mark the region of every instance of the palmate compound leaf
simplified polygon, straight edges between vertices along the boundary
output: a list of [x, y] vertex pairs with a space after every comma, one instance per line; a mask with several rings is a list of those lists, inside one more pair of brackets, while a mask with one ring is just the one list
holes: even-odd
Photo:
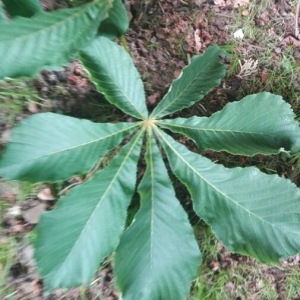
[[217, 112], [210, 117], [193, 117], [186, 119], [180, 118], [158, 121], [159, 125], [174, 132], [183, 134], [193, 140], [198, 147], [202, 150], [211, 149], [217, 151], [224, 151], [235, 154], [252, 156], [259, 153], [268, 155], [283, 152], [296, 152], [300, 143], [300, 130], [298, 122], [294, 120], [295, 116], [290, 105], [283, 100], [281, 96], [278, 96], [265, 92], [258, 94], [247, 96], [240, 101], [227, 104], [221, 111]]
[[40, 12], [43, 10], [39, 0], [25, 0], [27, 1], [21, 0], [2, 0], [6, 10], [12, 18], [13, 17], [20, 16], [30, 18], [28, 17], [32, 17], [35, 13]]
[[112, 8], [109, 10], [109, 14], [107, 19], [106, 19], [102, 22], [98, 31], [100, 35], [104, 36], [110, 39], [112, 39], [124, 35], [128, 29], [129, 25], [129, 21], [128, 19], [127, 12], [121, 0], [114, 0]]
[[188, 189], [193, 199], [195, 212], [207, 223], [211, 226], [218, 239], [233, 252], [249, 255], [264, 263], [271, 263], [295, 254], [300, 250], [300, 192], [293, 183], [276, 175], [266, 175], [254, 167], [229, 169], [213, 163], [208, 159], [192, 152], [163, 132], [157, 129], [157, 134], [167, 155], [172, 170]]
[[117, 277], [117, 283], [122, 293], [122, 300], [137, 300], [186, 299], [190, 286], [190, 281], [196, 277], [197, 269], [200, 263], [200, 252], [194, 236], [193, 231], [186, 214], [176, 196], [160, 153], [153, 136], [148, 136], [146, 158], [147, 168], [143, 178], [138, 188], [141, 199], [141, 206], [129, 228], [125, 232], [116, 251], [115, 264], [115, 273]]
[[138, 72], [135, 67], [129, 54], [121, 47], [107, 38], [103, 37], [98, 37], [90, 44], [80, 52], [80, 59], [88, 73], [90, 74], [90, 78], [96, 85], [98, 92], [102, 93], [109, 102], [117, 107], [127, 114], [139, 119], [146, 119], [148, 116], [143, 85]]
[[99, 24], [103, 20], [108, 16], [107, 12], [111, 8], [112, 0], [97, 0], [82, 6], [71, 9], [63, 9], [51, 12], [42, 12], [35, 14], [31, 19], [19, 17], [9, 22], [0, 23], [0, 57], [5, 58], [1, 60], [0, 74], [0, 78], [8, 77], [29, 76], [33, 76], [40, 70], [44, 68], [58, 68], [70, 61], [80, 49], [87, 45], [96, 35]]
[[0, 164], [0, 175], [8, 179], [13, 179], [33, 182], [44, 181], [57, 181], [66, 179], [75, 174], [81, 174], [90, 170], [100, 157], [120, 143], [123, 138], [133, 132], [140, 123], [123, 123], [111, 124], [107, 123], [99, 124], [86, 120], [82, 120], [70, 117], [52, 113], [41, 113], [28, 118], [23, 121], [14, 128], [9, 143], [7, 144], [5, 154], [1, 157]]
[[223, 76], [225, 75], [225, 67], [220, 61], [220, 55], [226, 55], [226, 52], [222, 50], [217, 46], [210, 46], [202, 55], [193, 57], [190, 64], [184, 68], [178, 78], [174, 80], [168, 92], [153, 111], [150, 117], [154, 119], [158, 119], [182, 109], [190, 106], [197, 101], [202, 99], [211, 89], [219, 85]]
[[101, 261], [116, 248], [125, 225], [128, 205], [135, 190], [137, 165], [141, 148], [143, 131], [141, 129], [110, 163], [105, 169], [96, 172], [92, 178], [81, 185], [72, 189], [58, 204], [54, 210], [43, 214], [37, 228], [38, 237], [35, 244], [35, 257], [39, 272], [43, 277], [47, 292], [58, 287], [71, 287], [82, 284], [89, 284]]

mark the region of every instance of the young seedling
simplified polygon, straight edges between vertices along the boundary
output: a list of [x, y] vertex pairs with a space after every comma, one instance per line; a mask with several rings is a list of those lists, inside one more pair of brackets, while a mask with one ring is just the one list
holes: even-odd
[[[163, 157], [167, 159], [171, 170], [186, 187], [191, 196], [194, 209], [198, 216], [211, 226], [213, 232], [222, 243], [233, 252], [249, 255], [264, 263], [271, 263], [294, 254], [300, 250], [300, 192], [293, 183], [276, 175], [267, 175], [253, 167], [228, 169], [190, 150], [173, 138], [171, 132], [179, 133], [190, 139], [202, 150], [226, 151], [232, 154], [252, 156], [256, 154], [287, 154], [299, 151], [300, 131], [290, 106], [280, 97], [266, 92], [246, 97], [240, 101], [227, 104], [223, 109], [210, 117], [164, 118], [201, 100], [207, 92], [219, 84], [226, 71], [218, 58], [225, 53], [217, 46], [209, 47], [203, 55], [193, 57], [192, 61], [172, 84], [168, 92], [150, 114], [147, 109], [142, 82], [128, 54], [119, 46], [104, 37], [99, 37], [80, 52], [80, 59], [97, 89], [111, 103], [136, 120], [128, 123], [97, 123], [51, 113], [43, 113], [27, 118], [15, 127], [0, 163], [0, 174], [8, 179], [35, 182], [43, 181], [54, 182], [65, 180], [73, 175], [86, 173], [96, 165], [98, 159], [117, 147], [123, 140], [124, 145], [106, 167], [97, 171], [82, 184], [72, 189], [59, 200], [54, 210], [43, 214], [37, 228], [37, 239], [35, 245], [35, 254], [38, 270], [44, 280], [46, 290], [90, 283], [97, 268], [105, 257], [114, 252], [114, 271], [122, 299], [164, 300], [185, 299], [189, 293], [190, 283], [196, 276], [201, 260], [201, 254], [186, 213], [177, 199]], [[128, 207], [136, 189], [140, 197], [140, 207], [130, 225], [125, 228]], [[144, 139], [146, 168], [141, 181], [136, 188], [138, 164]]]

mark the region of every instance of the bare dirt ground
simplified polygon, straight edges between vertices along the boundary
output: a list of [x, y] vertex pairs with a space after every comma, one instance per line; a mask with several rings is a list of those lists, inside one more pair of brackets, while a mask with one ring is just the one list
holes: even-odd
[[[300, 55], [300, 42], [295, 35], [295, 4], [284, 0], [278, 1], [262, 1], [257, 4], [246, 0], [210, 0], [170, 0], [144, 1], [132, 0], [128, 2], [131, 22], [126, 38], [131, 54], [145, 84], [148, 105], [151, 109], [163, 96], [172, 81], [195, 54], [201, 54], [210, 44], [219, 44], [233, 56], [225, 59], [228, 75], [219, 87], [209, 94], [203, 101], [179, 113], [180, 117], [195, 115], [208, 116], [222, 108], [228, 102], [238, 100], [248, 94], [265, 90], [282, 94], [299, 115], [298, 99], [300, 88], [297, 75], [290, 75], [298, 63]], [[43, 296], [43, 283], [36, 273], [32, 256], [33, 249], [29, 242], [34, 238], [33, 230], [41, 212], [54, 206], [56, 200], [47, 186], [41, 185], [33, 187], [15, 185], [0, 180], [0, 212], [3, 216], [0, 240], [0, 247], [11, 254], [11, 258], [2, 259], [0, 253], [0, 271], [6, 276], [2, 278], [3, 290], [0, 299], [102, 299], [111, 300], [118, 299], [111, 268], [112, 260], [109, 258], [98, 273], [90, 287], [54, 291], [51, 295]], [[196, 234], [204, 254], [204, 260], [199, 272], [199, 278], [192, 284], [190, 299], [279, 299], [300, 299], [300, 255], [283, 262], [279, 267], [261, 265], [249, 258], [228, 253], [211, 235], [208, 228], [192, 215], [190, 220], [196, 225]], [[6, 141], [12, 126], [29, 115], [45, 111], [52, 111], [103, 122], [121, 120], [126, 117], [106, 103], [94, 90], [78, 62], [74, 61], [59, 72], [43, 72], [34, 80], [18, 82], [0, 82], [0, 151]], [[300, 177], [295, 166], [283, 162], [276, 158], [265, 158], [258, 156], [254, 158], [235, 157], [221, 153], [217, 155], [207, 151], [205, 155], [228, 166], [247, 165], [256, 165], [266, 172], [272, 171], [291, 179], [299, 186]], [[189, 201], [184, 190], [179, 187], [177, 192], [188, 207]], [[64, 183], [63, 188], [80, 182], [80, 178], [74, 178], [69, 182]], [[59, 8], [59, 3], [49, 1], [49, 9]], [[244, 38], [234, 37], [239, 28], [245, 34]], [[16, 93], [2, 94], [13, 85]], [[248, 60], [258, 61], [256, 66]], [[12, 109], [12, 99], [15, 103]], [[283, 78], [276, 74], [283, 74]], [[24, 191], [31, 191], [27, 195]], [[267, 165], [265, 169], [260, 166]]]

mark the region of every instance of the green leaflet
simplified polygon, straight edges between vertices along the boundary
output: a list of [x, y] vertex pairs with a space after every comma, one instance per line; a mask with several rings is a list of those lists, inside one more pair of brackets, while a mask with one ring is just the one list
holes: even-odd
[[157, 131], [159, 138], [167, 155], [172, 170], [179, 179], [186, 185], [193, 199], [195, 212], [211, 226], [218, 239], [233, 252], [250, 255], [265, 263], [271, 263], [295, 254], [300, 250], [300, 192], [293, 183], [276, 175], [267, 175], [252, 167], [227, 169], [221, 165], [214, 164], [210, 160], [192, 152], [161, 131]]
[[6, 20], [4, 12], [0, 1], [0, 24], [6, 22]]
[[127, 12], [121, 0], [114, 0], [113, 5], [113, 6], [109, 11], [109, 15], [107, 19], [106, 19], [102, 22], [98, 31], [100, 35], [104, 36], [110, 39], [115, 39], [113, 38], [119, 37], [125, 34], [128, 29], [129, 25], [128, 16], [127, 17]]
[[98, 37], [88, 46], [80, 52], [80, 59], [90, 76], [92, 81], [96, 84], [97, 90], [104, 95], [108, 101], [126, 113], [138, 119], [146, 119], [148, 116], [148, 112], [145, 99], [143, 84], [129, 54], [126, 52], [119, 46], [105, 37]]
[[28, 17], [26, 18], [32, 17], [35, 13], [40, 12], [43, 10], [41, 5], [39, 1], [37, 0], [2, 0], [3, 4], [4, 4], [5, 8], [11, 17], [21, 16], [24, 17]]
[[115, 256], [115, 273], [117, 277], [117, 283], [121, 290], [123, 300], [135, 300], [186, 299], [189, 291], [189, 282], [195, 277], [200, 261], [200, 252], [186, 214], [177, 199], [159, 150], [153, 136], [148, 136], [146, 159], [147, 168], [138, 190], [141, 197], [141, 206], [131, 225], [123, 235]]
[[89, 284], [101, 261], [114, 250], [117, 246], [126, 221], [127, 209], [135, 189], [137, 167], [142, 141], [142, 131], [140, 131], [120, 152], [105, 169], [96, 172], [93, 178], [79, 186], [72, 189], [64, 198], [59, 201], [57, 208], [50, 212], [44, 213], [37, 228], [38, 238], [35, 244], [36, 249], [35, 256], [38, 266], [39, 273], [43, 276], [47, 291], [60, 287], [70, 287], [82, 284]]
[[213, 46], [208, 48], [202, 56], [194, 56], [188, 66], [184, 67], [180, 75], [171, 85], [168, 92], [153, 111], [150, 117], [154, 119], [158, 119], [182, 109], [190, 106], [197, 101], [202, 99], [212, 88], [219, 85], [222, 77], [225, 75], [225, 69], [219, 58], [220, 55], [226, 55], [226, 53], [217, 46]]
[[73, 175], [87, 172], [96, 163], [99, 158], [120, 143], [123, 138], [133, 132], [137, 127], [139, 123], [98, 124], [87, 120], [83, 120], [51, 113], [41, 113], [28, 118], [15, 127], [5, 152], [0, 162], [0, 175], [10, 179], [24, 180], [32, 182], [45, 181], [57, 181], [66, 179]]
[[259, 153], [264, 154], [277, 154], [281, 152], [295, 152], [300, 140], [300, 131], [298, 122], [294, 120], [295, 116], [289, 104], [283, 101], [282, 97], [263, 92], [259, 94], [247, 96], [240, 101], [227, 104], [222, 110], [214, 114], [210, 117], [192, 117], [187, 119], [181, 118], [170, 120], [164, 120], [157, 122], [160, 126], [182, 134], [192, 139], [201, 150], [211, 149], [217, 151], [226, 151], [233, 154], [245, 155], [252, 156]]
[[0, 23], [0, 57], [6, 58], [1, 61], [0, 78], [8, 77], [29, 76], [33, 76], [40, 70], [44, 68], [58, 68], [70, 61], [80, 49], [87, 45], [96, 35], [98, 26], [101, 21], [107, 17], [107, 12], [111, 6], [112, 0], [97, 0], [85, 5], [71, 9], [63, 9], [51, 12], [42, 12], [35, 14], [31, 19], [19, 17], [9, 22]]

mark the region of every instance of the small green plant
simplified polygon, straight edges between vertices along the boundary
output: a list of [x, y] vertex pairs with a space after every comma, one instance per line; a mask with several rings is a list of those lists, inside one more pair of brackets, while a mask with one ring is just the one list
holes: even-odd
[[[300, 248], [300, 192], [293, 183], [276, 175], [267, 175], [253, 167], [229, 169], [215, 163], [175, 141], [170, 132], [179, 133], [192, 140], [201, 150], [208, 149], [239, 155], [252, 156], [256, 154], [287, 154], [299, 151], [300, 131], [291, 108], [281, 97], [265, 92], [245, 97], [240, 101], [227, 104], [224, 109], [209, 117], [173, 118], [163, 118], [192, 105], [219, 83], [226, 72], [218, 56], [226, 54], [217, 46], [209, 47], [202, 56], [196, 56], [172, 84], [168, 92], [152, 112], [148, 113], [142, 82], [127, 52], [105, 37], [99, 37], [80, 52], [80, 60], [100, 93], [104, 95], [109, 102], [137, 120], [126, 123], [97, 123], [51, 113], [43, 113], [27, 118], [15, 127], [0, 163], [0, 174], [8, 179], [35, 182], [43, 181], [52, 182], [62, 181], [76, 174], [85, 174], [97, 164], [98, 159], [117, 147], [116, 156], [103, 168], [89, 173], [85, 182], [71, 190], [59, 200], [55, 210], [43, 214], [37, 228], [37, 238], [35, 244], [35, 254], [38, 270], [44, 280], [46, 290], [50, 291], [55, 288], [89, 284], [101, 261], [114, 251], [114, 271], [122, 299], [157, 300], [185, 299], [190, 290], [190, 283], [196, 276], [201, 260], [201, 255], [186, 213], [177, 199], [164, 162], [166, 157], [171, 170], [186, 187], [192, 197], [194, 209], [198, 216], [211, 226], [213, 232], [222, 243], [233, 252], [249, 255], [265, 263], [275, 262], [298, 252]], [[140, 208], [126, 229], [127, 209], [136, 189], [140, 197]], [[139, 157], [144, 153], [143, 142], [145, 138], [146, 171], [136, 188]]]

